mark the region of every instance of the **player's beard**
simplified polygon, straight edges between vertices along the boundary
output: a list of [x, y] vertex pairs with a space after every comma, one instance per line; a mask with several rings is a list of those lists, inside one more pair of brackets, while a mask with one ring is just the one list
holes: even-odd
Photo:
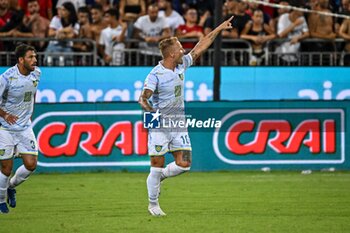
[[35, 70], [36, 63], [33, 63], [31, 66], [30, 64], [25, 62], [24, 64], [24, 68], [28, 71], [31, 72]]

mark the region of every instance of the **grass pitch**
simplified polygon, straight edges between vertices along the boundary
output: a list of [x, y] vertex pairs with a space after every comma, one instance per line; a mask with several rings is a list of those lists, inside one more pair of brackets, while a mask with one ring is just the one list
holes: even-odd
[[9, 215], [0, 215], [0, 232], [18, 233], [89, 232], [101, 233], [108, 232], [216, 232], [309, 232], [332, 232], [336, 233], [350, 232], [350, 173], [313, 173], [309, 175], [302, 175], [297, 172], [273, 172], [269, 173], [255, 172], [218, 172], [214, 173], [190, 173], [166, 180], [163, 184], [160, 200], [161, 206], [168, 216], [160, 218], [151, 217], [147, 211], [146, 173], [92, 173], [70, 174], [39, 174], [34, 175], [17, 189], [17, 208], [11, 209]]

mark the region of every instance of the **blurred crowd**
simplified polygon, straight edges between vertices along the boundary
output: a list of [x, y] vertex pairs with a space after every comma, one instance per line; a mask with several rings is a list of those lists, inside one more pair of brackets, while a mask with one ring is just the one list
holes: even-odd
[[[160, 40], [167, 37], [176, 36], [183, 41], [183, 47], [187, 49], [193, 48], [196, 42], [209, 33], [214, 27], [214, 18], [215, 0], [0, 0], [0, 38], [50, 38], [50, 41], [42, 40], [31, 42], [38, 50], [48, 53], [45, 61], [49, 64], [60, 59], [49, 55], [56, 52], [71, 54], [75, 52], [88, 52], [92, 50], [93, 45], [90, 41], [95, 41], [101, 61], [106, 65], [123, 65], [124, 59], [123, 49], [128, 48], [138, 48], [144, 56], [152, 56], [159, 53], [157, 45]], [[301, 50], [313, 52], [330, 52], [337, 49], [334, 42], [336, 38], [342, 38], [349, 42], [342, 49], [350, 53], [350, 20], [316, 13], [305, 14], [299, 11], [260, 5], [257, 3], [238, 0], [223, 0], [222, 13], [224, 20], [234, 15], [233, 23], [233, 30], [222, 31], [222, 37], [228, 39], [243, 39], [249, 41], [253, 49], [252, 63], [259, 63], [264, 55], [264, 48], [268, 42], [277, 38], [285, 38], [275, 47], [275, 51], [285, 55], [280, 58], [287, 62], [295, 62], [298, 58], [292, 54]], [[319, 12], [330, 12], [348, 16], [350, 9], [349, 0], [268, 0], [282, 6], [293, 6], [315, 10]], [[325, 39], [315, 43], [301, 49], [301, 41], [307, 38]], [[0, 42], [0, 51], [11, 51], [13, 47], [10, 42]], [[223, 47], [230, 48], [230, 43], [223, 43]], [[91, 39], [90, 40], [71, 40], [72, 38]]]

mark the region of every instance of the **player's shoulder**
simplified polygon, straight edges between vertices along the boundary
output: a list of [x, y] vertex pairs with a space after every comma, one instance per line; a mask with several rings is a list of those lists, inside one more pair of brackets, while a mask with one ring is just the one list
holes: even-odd
[[159, 64], [153, 68], [150, 72], [149, 74], [154, 76], [158, 76], [163, 74], [164, 72], [164, 70], [160, 64]]
[[8, 68], [2, 75], [1, 73], [1, 78], [4, 79], [8, 80], [9, 78], [14, 76], [15, 74], [16, 76], [17, 70], [16, 66], [15, 66]]
[[31, 72], [35, 77], [39, 79], [42, 73], [40, 68], [36, 66], [34, 71]]

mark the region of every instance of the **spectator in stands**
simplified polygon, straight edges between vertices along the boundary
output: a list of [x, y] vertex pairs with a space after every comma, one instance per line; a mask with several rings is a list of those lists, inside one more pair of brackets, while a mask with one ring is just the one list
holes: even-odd
[[[307, 47], [307, 51], [316, 52], [335, 52], [335, 45], [334, 40], [337, 36], [335, 29], [334, 19], [330, 16], [327, 16], [316, 13], [310, 13], [308, 20], [309, 29], [311, 38], [325, 39], [330, 41], [323, 41], [310, 43]], [[319, 0], [317, 10], [321, 12], [330, 13], [329, 6], [329, 0]], [[328, 58], [324, 57], [323, 61], [327, 63], [322, 63], [323, 65], [329, 65], [330, 60]], [[321, 63], [321, 60], [318, 60], [317, 56], [314, 56], [314, 65]], [[331, 59], [331, 56], [328, 57]], [[318, 58], [321, 59], [321, 57]]]
[[[98, 44], [100, 40], [100, 35], [102, 30], [105, 29], [108, 25], [103, 19], [103, 9], [101, 5], [99, 4], [97, 4], [92, 6], [90, 11], [92, 20], [92, 24], [90, 25], [92, 34], [92, 38], [96, 41], [96, 44]], [[101, 54], [100, 54], [101, 56], [103, 55]]]
[[128, 31], [127, 35], [131, 37], [133, 34], [133, 27], [136, 20], [141, 16], [145, 15], [146, 13], [146, 4], [145, 0], [120, 0], [119, 8], [120, 18], [125, 22], [127, 22], [128, 27]]
[[[10, 37], [14, 36], [13, 33], [16, 28], [22, 23], [23, 15], [22, 11], [18, 11], [11, 9], [10, 8], [9, 1], [7, 0], [0, 0], [0, 37]], [[0, 43], [0, 50], [3, 50], [10, 51], [14, 50], [14, 45], [11, 41], [7, 41], [9, 42]]]
[[[78, 38], [83, 39], [93, 39], [90, 23], [90, 12], [88, 7], [80, 7], [78, 10], [79, 33]], [[74, 49], [77, 51], [84, 52], [91, 51], [93, 45], [89, 42], [78, 42], [74, 43]]]
[[[155, 55], [160, 56], [158, 46], [158, 42], [165, 38], [170, 37], [171, 33], [170, 29], [165, 18], [158, 16], [158, 6], [154, 4], [148, 7], [148, 14], [144, 16], [138, 18], [134, 25], [134, 37], [142, 41], [139, 43], [139, 47], [142, 49], [142, 53], [148, 55]], [[145, 58], [149, 61], [150, 59]]]
[[10, 9], [9, 2], [8, 0], [0, 0], [0, 37], [12, 37], [12, 32], [10, 31], [14, 29], [22, 23], [23, 15], [23, 13], [21, 12]]
[[[349, 15], [349, 13], [350, 13], [348, 9], [349, 9], [349, 5], [350, 1], [348, 0], [342, 0], [341, 3], [340, 7], [339, 8], [339, 14], [345, 15]], [[340, 26], [343, 23], [344, 19], [344, 18], [337, 17], [339, 18], [337, 18], [337, 22]]]
[[[17, 35], [13, 35], [16, 37], [26, 37], [45, 38], [47, 37], [49, 28], [50, 21], [46, 18], [41, 16], [40, 13], [40, 9], [39, 0], [28, 0], [28, 2], [26, 8], [28, 11], [28, 15], [25, 16], [23, 20], [23, 24], [22, 25], [17, 32]], [[45, 48], [46, 42], [44, 41], [39, 41], [41, 42], [36, 42], [32, 43], [35, 47], [37, 50], [41, 51]]]
[[58, 7], [60, 7], [64, 4], [62, 3], [68, 2], [72, 3], [74, 6], [74, 8], [77, 14], [77, 8], [78, 10], [81, 6], [82, 7], [86, 6], [85, 0], [58, 0], [56, 5], [56, 9]]
[[17, 11], [15, 10], [20, 10], [18, 3], [18, 0], [9, 0], [9, 9], [13, 10]]
[[242, 32], [241, 37], [241, 38], [246, 39], [252, 41], [253, 54], [250, 60], [250, 65], [260, 65], [262, 61], [262, 58], [264, 54], [264, 46], [266, 42], [271, 40], [275, 38], [275, 35], [273, 31], [269, 26], [268, 24], [264, 22], [263, 12], [259, 9], [255, 9], [253, 13], [252, 20], [248, 22]]
[[[40, 11], [39, 12], [40, 16], [41, 16], [45, 18], [50, 19], [53, 17], [52, 6], [52, 0], [38, 0], [38, 3], [40, 7]], [[19, 7], [28, 15], [30, 14], [28, 7], [29, 0], [18, 0]]]
[[[255, 10], [260, 9], [261, 9], [259, 4], [255, 2], [248, 2], [248, 10], [247, 8], [246, 13], [251, 17], [252, 17]], [[263, 19], [265, 24], [269, 24], [269, 21], [270, 23], [271, 17], [269, 15], [262, 11], [263, 13]]]
[[160, 10], [158, 14], [159, 17], [165, 17], [169, 26], [171, 30], [172, 35], [174, 35], [176, 30], [180, 25], [184, 25], [186, 23], [185, 22], [182, 16], [172, 8], [172, 0], [158, 0], [158, 6]]
[[[340, 28], [339, 33], [340, 37], [341, 37], [346, 40], [346, 44], [344, 49], [347, 54], [345, 55], [343, 61], [344, 59], [344, 66], [350, 66], [350, 19], [345, 19], [342, 24]], [[347, 10], [350, 11], [350, 5], [348, 5], [348, 8], [343, 10]]]
[[194, 47], [199, 40], [204, 37], [203, 28], [197, 24], [198, 20], [198, 14], [196, 9], [194, 8], [190, 8], [186, 11], [185, 16], [186, 24], [181, 25], [177, 28], [176, 33], [175, 35], [180, 39], [185, 38], [189, 38], [197, 40], [194, 42], [183, 42], [182, 45], [184, 49], [189, 49], [194, 48]]
[[[300, 41], [308, 37], [309, 37], [309, 30], [305, 19], [302, 12], [293, 9], [290, 13], [286, 13], [280, 16], [278, 23], [277, 30], [278, 36], [281, 38], [286, 38], [287, 41], [281, 44], [276, 50], [277, 53], [286, 54], [280, 57], [284, 63], [294, 63], [298, 61], [297, 54], [300, 48]], [[298, 6], [299, 3], [293, 2], [294, 6]]]
[[[102, 2], [105, 2], [110, 5], [111, 8], [117, 8], [120, 1], [121, 0], [109, 0], [105, 1]], [[101, 4], [101, 1], [99, 0], [85, 0], [87, 6], [90, 7], [96, 4]]]
[[119, 7], [120, 18], [124, 21], [127, 22], [134, 22], [141, 16], [145, 15], [146, 13], [146, 4], [145, 0], [120, 0]]
[[95, 0], [95, 4], [100, 4], [102, 7], [103, 12], [105, 12], [112, 8], [112, 5], [111, 5], [109, 0]]
[[[50, 42], [46, 50], [46, 61], [47, 65], [55, 65], [59, 64], [61, 66], [65, 65], [64, 57], [63, 55], [55, 56], [51, 53], [67, 53], [72, 52], [73, 43], [66, 40], [77, 37], [79, 32], [79, 25], [77, 21], [77, 17], [75, 9], [73, 4], [69, 2], [65, 2], [58, 9], [59, 15], [53, 17], [50, 23], [49, 33], [49, 37], [57, 39]], [[71, 63], [73, 58], [66, 56]], [[59, 58], [59, 62], [57, 64], [57, 58]]]
[[111, 65], [124, 65], [124, 53], [123, 51], [125, 47], [124, 40], [126, 35], [127, 25], [126, 23], [120, 23], [119, 18], [119, 11], [116, 9], [111, 9], [106, 11], [104, 15], [104, 19], [109, 26], [102, 30], [99, 43], [101, 54], [103, 54], [103, 58], [105, 63]]
[[[235, 0], [237, 3], [236, 7], [234, 9], [234, 13], [233, 11], [234, 18], [232, 24], [234, 29], [232, 30], [235, 31], [238, 36], [239, 37], [245, 26], [247, 22], [248, 22], [252, 19], [251, 18], [246, 12], [247, 7], [247, 3], [241, 0]], [[228, 0], [226, 1], [231, 1], [229, 0]], [[230, 14], [229, 17], [231, 16]]]
[[[329, 39], [334, 39], [336, 38], [336, 34], [334, 30], [334, 22], [332, 17], [331, 16], [327, 16], [316, 13], [311, 13], [308, 19], [309, 28], [310, 32], [310, 37], [314, 38]], [[328, 8], [329, 4], [329, 0], [319, 0], [319, 4], [317, 10], [321, 12], [331, 13], [331, 12]]]
[[350, 10], [349, 9], [350, 1], [348, 0], [342, 0], [341, 2], [341, 6], [339, 12], [341, 14], [348, 14]]
[[214, 0], [185, 0], [183, 6], [183, 7], [186, 11], [189, 7], [197, 9], [198, 14], [201, 16], [205, 14], [205, 12], [209, 11], [211, 16], [212, 15], [213, 15], [216, 3], [216, 1]]
[[[271, 19], [269, 23], [270, 28], [275, 32], [277, 31], [277, 26], [280, 16], [286, 13], [289, 13], [290, 10], [286, 8], [278, 8], [277, 11], [277, 16]], [[284, 1], [284, 0], [279, 2], [279, 5], [284, 6], [289, 6], [289, 5], [288, 1]]]
[[[225, 4], [222, 7], [222, 15], [224, 19], [228, 19], [232, 16], [237, 5], [237, 2], [233, 0], [226, 0]], [[214, 18], [215, 17], [211, 16], [207, 18], [204, 25], [204, 35], [207, 35], [213, 30], [214, 26]], [[237, 31], [233, 29], [228, 29], [230, 30], [222, 30], [221, 35], [223, 38], [232, 39], [238, 38], [238, 36]], [[227, 47], [226, 44], [223, 44], [223, 47]]]

